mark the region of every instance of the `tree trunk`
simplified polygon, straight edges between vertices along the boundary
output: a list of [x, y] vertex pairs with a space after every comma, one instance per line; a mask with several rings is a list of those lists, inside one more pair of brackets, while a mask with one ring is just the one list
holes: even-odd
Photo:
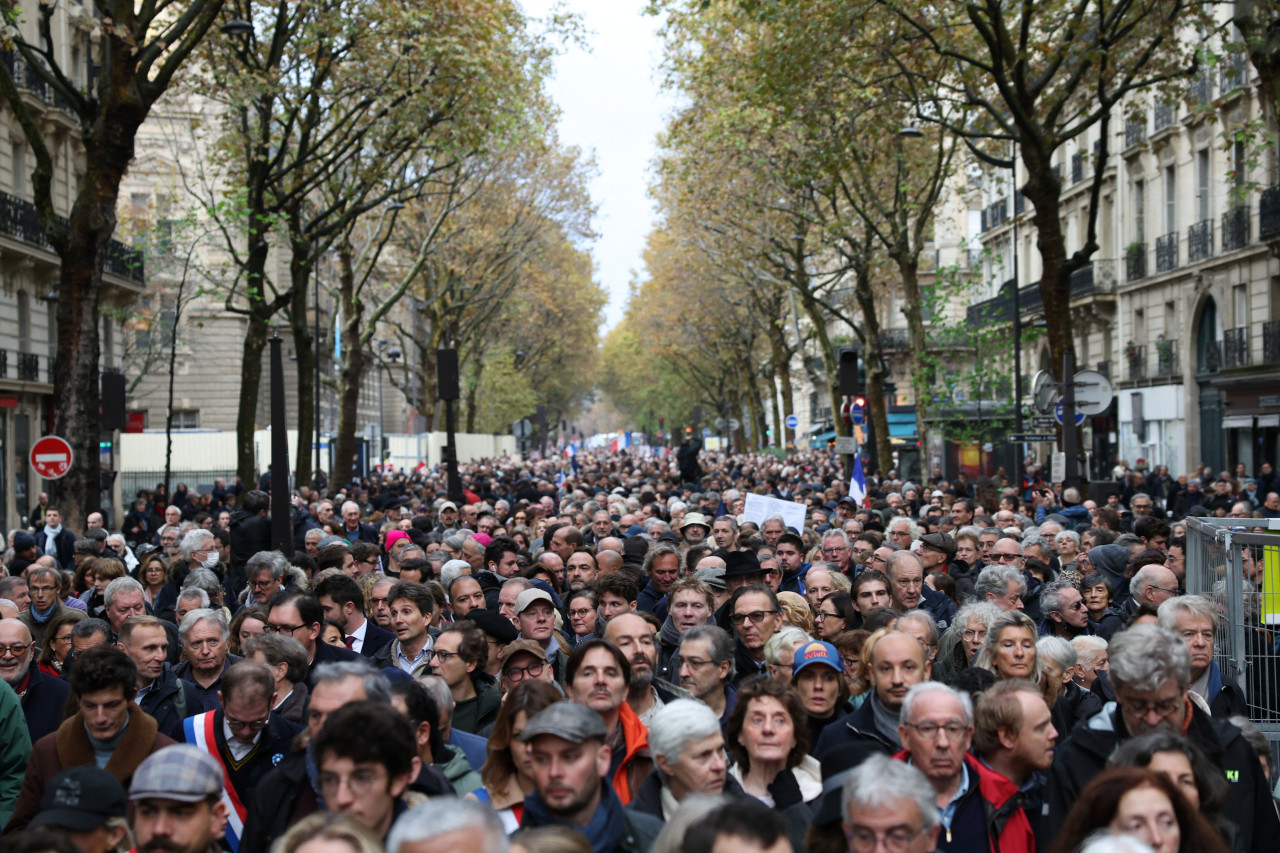
[[237, 473], [247, 488], [253, 488], [256, 481], [255, 474], [254, 436], [261, 381], [262, 360], [269, 328], [267, 319], [257, 310], [251, 310], [242, 346], [242, 357], [240, 391], [237, 418]]
[[827, 389], [830, 401], [833, 421], [837, 432], [842, 435], [851, 435], [851, 428], [838, 416], [843, 400], [839, 391], [838, 368], [833, 346], [826, 328], [826, 318], [813, 295], [807, 288], [801, 290], [801, 304], [812, 325], [814, 333], [817, 337], [827, 379]]
[[[773, 416], [775, 435], [778, 441], [778, 446], [785, 448], [787, 431], [785, 425], [785, 418], [779, 399], [778, 389], [774, 382], [774, 377], [768, 377], [770, 403]], [[766, 446], [773, 443], [769, 442]]]
[[338, 254], [340, 271], [339, 296], [342, 311], [344, 345], [339, 372], [339, 425], [334, 460], [333, 482], [339, 487], [352, 481], [354, 466], [354, 444], [360, 392], [365, 368], [365, 354], [360, 335], [362, 327], [362, 306], [355, 296], [354, 274], [351, 250], [345, 246]]
[[422, 409], [426, 431], [431, 432], [442, 431], [444, 427], [439, 403], [438, 390], [438, 367], [435, 347], [424, 345], [421, 349], [421, 363], [423, 379], [422, 400]]
[[[309, 267], [299, 266], [292, 271], [295, 279], [289, 313], [290, 323], [296, 358], [296, 392], [298, 424], [297, 456], [295, 462], [296, 482], [299, 486], [311, 483], [316, 448], [313, 447], [315, 435], [315, 396], [318, 391], [315, 385], [315, 374], [317, 354], [312, 325], [308, 320], [307, 311], [308, 294], [305, 281]], [[295, 280], [299, 275], [305, 280], [300, 284]]]
[[918, 277], [918, 253], [903, 250], [893, 254], [901, 275], [904, 292], [903, 314], [907, 322], [914, 390], [917, 436], [925, 466], [923, 470], [929, 471], [927, 463], [928, 447], [926, 417], [932, 389], [928, 387], [928, 372], [925, 358], [928, 343], [923, 323]]
[[1051, 361], [1051, 372], [1060, 382], [1064, 355], [1069, 351], [1074, 352], [1071, 317], [1069, 307], [1069, 275], [1066, 265], [1066, 247], [1060, 219], [1061, 181], [1053, 171], [1049, 157], [1030, 146], [1022, 146], [1020, 150], [1028, 172], [1028, 180], [1024, 190], [1026, 199], [1034, 205], [1034, 221], [1037, 231], [1037, 246], [1041, 259], [1041, 278], [1039, 288], [1043, 304]]
[[862, 315], [864, 332], [863, 348], [867, 382], [867, 411], [872, 425], [873, 451], [872, 455], [876, 469], [882, 476], [892, 468], [892, 447], [887, 417], [887, 403], [884, 392], [883, 353], [880, 340], [880, 326], [870, 279], [870, 270], [863, 265], [855, 270], [855, 297]]

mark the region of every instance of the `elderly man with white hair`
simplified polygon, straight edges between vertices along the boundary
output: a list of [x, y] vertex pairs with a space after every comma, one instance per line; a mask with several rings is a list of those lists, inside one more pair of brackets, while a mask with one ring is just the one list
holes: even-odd
[[1248, 716], [1245, 693], [1238, 684], [1227, 675], [1221, 672], [1214, 658], [1215, 639], [1220, 620], [1215, 604], [1203, 596], [1187, 595], [1168, 599], [1158, 607], [1158, 624], [1181, 637], [1191, 658], [1191, 681], [1189, 689], [1208, 704], [1214, 718], [1227, 719], [1233, 716]]
[[379, 541], [378, 531], [373, 525], [361, 523], [362, 512], [360, 506], [354, 501], [347, 501], [342, 504], [341, 510], [343, 525], [341, 535], [350, 543], [357, 541], [363, 541], [378, 545]]
[[197, 609], [187, 613], [179, 626], [185, 660], [175, 668], [175, 675], [193, 684], [200, 699], [201, 706], [200, 711], [212, 711], [219, 707], [218, 694], [221, 689], [222, 677], [227, 668], [244, 658], [230, 653], [228, 648], [229, 628], [227, 619], [223, 610]]
[[448, 853], [463, 850], [473, 853], [508, 853], [510, 846], [506, 833], [494, 809], [487, 805], [473, 800], [450, 797], [438, 797], [403, 812], [395, 822], [387, 838], [386, 853]]

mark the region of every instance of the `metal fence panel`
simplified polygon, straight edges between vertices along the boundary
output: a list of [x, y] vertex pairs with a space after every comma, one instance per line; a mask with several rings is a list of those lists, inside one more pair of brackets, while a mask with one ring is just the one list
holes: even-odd
[[[172, 470], [170, 474], [170, 491], [174, 489], [179, 482], [186, 484], [189, 489], [203, 494], [211, 491], [216, 479], [220, 477], [225, 478], [229, 484], [237, 473], [233, 470]], [[164, 481], [164, 470], [155, 471], [124, 471], [119, 474], [123, 507], [124, 512], [130, 509], [139, 489], [155, 490], [156, 485]]]
[[1187, 518], [1186, 593], [1206, 596], [1214, 601], [1224, 621], [1215, 642], [1215, 656], [1222, 673], [1231, 675], [1245, 690], [1250, 720], [1260, 727], [1272, 745], [1273, 767], [1280, 758], [1280, 519]]

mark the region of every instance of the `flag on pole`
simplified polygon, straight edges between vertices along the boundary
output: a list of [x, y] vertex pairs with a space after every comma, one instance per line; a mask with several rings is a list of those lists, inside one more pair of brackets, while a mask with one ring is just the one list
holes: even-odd
[[854, 454], [854, 459], [851, 480], [849, 490], [850, 496], [858, 506], [864, 506], [867, 494], [866, 485], [860, 454]]

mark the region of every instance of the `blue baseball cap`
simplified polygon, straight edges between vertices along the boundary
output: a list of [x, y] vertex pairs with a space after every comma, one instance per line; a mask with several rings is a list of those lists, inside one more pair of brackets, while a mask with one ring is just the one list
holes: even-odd
[[806, 667], [817, 664], [825, 664], [831, 667], [839, 673], [843, 673], [843, 661], [837, 649], [831, 644], [823, 641], [816, 640], [803, 644], [795, 649], [792, 672], [794, 678]]

